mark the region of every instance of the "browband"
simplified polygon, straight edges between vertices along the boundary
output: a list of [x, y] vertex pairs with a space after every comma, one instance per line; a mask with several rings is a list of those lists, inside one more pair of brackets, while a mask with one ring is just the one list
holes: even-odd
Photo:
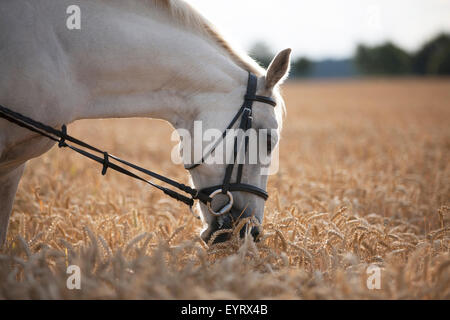
[[246, 95], [244, 98], [246, 99], [244, 100], [255, 101], [256, 101], [268, 104], [273, 106], [274, 108], [276, 105], [276, 101], [273, 99], [269, 97], [257, 95], [253, 95], [253, 96]]

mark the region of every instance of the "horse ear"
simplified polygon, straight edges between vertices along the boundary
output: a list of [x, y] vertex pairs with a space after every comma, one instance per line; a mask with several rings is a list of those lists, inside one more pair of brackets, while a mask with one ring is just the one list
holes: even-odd
[[272, 61], [269, 66], [267, 71], [265, 85], [268, 90], [272, 88], [279, 83], [281, 83], [287, 78], [290, 67], [290, 56], [292, 50], [289, 48], [278, 53]]

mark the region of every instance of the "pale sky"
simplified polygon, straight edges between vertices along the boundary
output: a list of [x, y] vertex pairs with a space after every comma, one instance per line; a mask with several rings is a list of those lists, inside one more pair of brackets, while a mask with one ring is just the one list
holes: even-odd
[[224, 35], [246, 51], [258, 40], [266, 41], [275, 52], [291, 46], [294, 56], [306, 56], [313, 59], [350, 57], [358, 43], [377, 44], [389, 39], [408, 50], [416, 50], [422, 43], [441, 31], [450, 32], [450, 0], [187, 0], [201, 12], [221, 30]]

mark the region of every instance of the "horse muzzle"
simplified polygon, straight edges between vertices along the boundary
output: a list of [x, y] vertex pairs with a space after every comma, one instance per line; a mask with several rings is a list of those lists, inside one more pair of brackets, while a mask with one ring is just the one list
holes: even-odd
[[[208, 228], [204, 230], [201, 234], [201, 238], [205, 243], [209, 243], [212, 238], [214, 239], [211, 244], [221, 243], [230, 240], [233, 234], [239, 232], [240, 237], [244, 238], [248, 231], [256, 242], [260, 233], [260, 226], [251, 226], [251, 230], [249, 230], [249, 225], [251, 225], [251, 222], [246, 223], [238, 230], [234, 229], [239, 225], [239, 221], [243, 219], [248, 218], [254, 216], [252, 211], [248, 208], [244, 209], [237, 208], [236, 206], [232, 206], [230, 210], [226, 213], [214, 217]], [[222, 233], [218, 231], [224, 230], [225, 231]]]

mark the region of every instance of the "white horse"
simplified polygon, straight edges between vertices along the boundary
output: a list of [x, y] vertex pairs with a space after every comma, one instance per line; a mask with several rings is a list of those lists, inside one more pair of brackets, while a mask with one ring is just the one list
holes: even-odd
[[[76, 0], [81, 12], [79, 29], [69, 29], [66, 23], [69, 16], [66, 9], [73, 4], [73, 0], [4, 0], [0, 4], [0, 104], [36, 120], [55, 127], [80, 119], [146, 117], [166, 120], [176, 129], [192, 130], [194, 120], [202, 121], [203, 127], [224, 129], [242, 104], [247, 84], [248, 71], [258, 76], [257, 94], [268, 96], [276, 99], [277, 107], [258, 102], [254, 103], [254, 127], [280, 130], [284, 103], [277, 88], [287, 75], [290, 61], [290, 48], [280, 52], [274, 59], [266, 72], [247, 56], [237, 51], [223, 39], [210, 23], [184, 1], [176, 0]], [[46, 152], [54, 145], [53, 141], [0, 119], [0, 244], [4, 243], [14, 198], [26, 161]], [[198, 189], [222, 183], [226, 165], [204, 164], [190, 172], [192, 184]], [[264, 200], [245, 192], [233, 192], [234, 205], [239, 208], [248, 207], [262, 223]], [[242, 181], [265, 190], [268, 177], [260, 174], [260, 166], [256, 165], [245, 169]], [[218, 228], [216, 218], [200, 203], [200, 213], [205, 227], [201, 238], [208, 240], [212, 232]], [[277, 134], [271, 143], [276, 144], [279, 138]], [[251, 29], [251, 20], [259, 17], [251, 17], [248, 22]]]

